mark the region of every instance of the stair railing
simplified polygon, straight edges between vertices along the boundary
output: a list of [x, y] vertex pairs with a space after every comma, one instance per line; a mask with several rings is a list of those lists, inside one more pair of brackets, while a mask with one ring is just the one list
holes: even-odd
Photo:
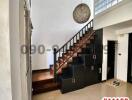
[[93, 28], [93, 20], [92, 20], [87, 24], [76, 34], [68, 41], [59, 49], [57, 50], [58, 49], [54, 48], [54, 78], [56, 78], [56, 74], [57, 70], [58, 70], [56, 66], [58, 66], [56, 64], [59, 58], [62, 57], [62, 54], [67, 52], [67, 50], [69, 50], [72, 45], [73, 47], [76, 42], [77, 44], [78, 39], [79, 41], [81, 37], [86, 34], [86, 31], [91, 31], [91, 28]]

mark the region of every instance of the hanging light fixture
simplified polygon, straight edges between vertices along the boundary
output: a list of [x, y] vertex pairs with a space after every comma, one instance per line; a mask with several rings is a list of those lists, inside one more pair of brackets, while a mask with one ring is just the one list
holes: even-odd
[[74, 9], [73, 14], [73, 18], [75, 21], [76, 22], [80, 24], [82, 24], [88, 21], [91, 15], [91, 13], [90, 9], [88, 5], [84, 3], [83, 4], [81, 0], [81, 4], [77, 5], [78, 6]]

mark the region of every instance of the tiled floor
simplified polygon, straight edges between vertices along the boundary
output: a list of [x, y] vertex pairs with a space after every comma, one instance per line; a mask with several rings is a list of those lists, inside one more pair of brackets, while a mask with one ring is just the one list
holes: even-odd
[[60, 94], [62, 93], [58, 90], [50, 92], [37, 95], [33, 96], [33, 100], [101, 100], [101, 98], [105, 96], [110, 97], [114, 97], [118, 96], [121, 97], [123, 96], [131, 98], [129, 99], [132, 100], [132, 84], [128, 83], [124, 83], [120, 86], [118, 87], [114, 87], [110, 85], [108, 84], [110, 83], [105, 82], [103, 83], [101, 83], [86, 87], [82, 89], [72, 92], [64, 94]]

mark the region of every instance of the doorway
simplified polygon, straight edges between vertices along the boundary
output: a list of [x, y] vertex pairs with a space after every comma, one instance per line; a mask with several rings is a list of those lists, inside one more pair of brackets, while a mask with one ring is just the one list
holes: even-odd
[[132, 33], [130, 34], [129, 35], [129, 42], [128, 55], [128, 82], [132, 83], [132, 51], [131, 53], [132, 49]]
[[114, 78], [114, 74], [115, 64], [115, 47], [116, 41], [108, 41], [107, 44], [108, 44], [107, 49], [107, 78], [108, 80]]

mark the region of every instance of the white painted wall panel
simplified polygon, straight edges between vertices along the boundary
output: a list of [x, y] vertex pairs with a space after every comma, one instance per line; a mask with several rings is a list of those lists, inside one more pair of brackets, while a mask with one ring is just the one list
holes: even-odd
[[120, 4], [114, 6], [110, 8], [95, 16], [94, 21], [94, 29], [97, 29], [105, 27], [116, 24], [127, 21], [132, 19], [132, 12], [131, 14], [132, 8], [132, 0], [123, 0], [123, 1], [119, 3]]
[[0, 14], [1, 12], [0, 19], [0, 100], [12, 100], [12, 96], [11, 83], [11, 73], [10, 58], [10, 41], [9, 36], [10, 38], [9, 34], [10, 36], [9, 31], [9, 0], [0, 0]]
[[[124, 81], [127, 81], [127, 72], [128, 58], [128, 34], [124, 34], [124, 36], [120, 36], [122, 37], [118, 36], [118, 50], [117, 65], [117, 78]], [[120, 54], [122, 55], [119, 55]]]
[[[109, 40], [113, 40], [117, 41], [117, 36], [115, 30], [114, 30], [111, 28], [104, 28], [103, 31], [103, 58], [102, 71], [102, 80], [106, 80], [107, 78], [107, 47], [106, 49], [107, 45], [107, 41]], [[115, 67], [116, 67], [116, 66], [115, 65]]]
[[[103, 45], [107, 46], [105, 45], [107, 45], [107, 41], [110, 40], [114, 40], [118, 41], [118, 43], [117, 47], [115, 51], [116, 51], [115, 60], [115, 78], [119, 79], [126, 82], [127, 80], [128, 60], [128, 33], [132, 33], [132, 27], [123, 28], [119, 29], [119, 27], [116, 31], [116, 29], [113, 29], [114, 25], [113, 26], [105, 28], [103, 30], [104, 34], [103, 32]], [[107, 51], [103, 49], [103, 59], [102, 74], [102, 80], [106, 80], [107, 78]], [[120, 54], [122, 55], [119, 55]]]
[[[82, 24], [82, 25], [76, 23], [73, 19], [73, 11], [76, 6], [81, 3], [81, 2], [82, 1], [72, 0], [56, 0], [58, 1], [50, 0], [32, 0], [32, 20], [34, 29], [33, 30], [32, 40], [32, 44], [35, 44], [37, 46], [41, 44], [43, 44], [44, 45], [46, 49], [52, 49], [52, 46], [56, 44], [60, 46], [61, 46], [66, 42], [83, 27], [86, 24]], [[47, 51], [42, 55], [41, 55], [37, 53], [32, 55], [32, 62], [33, 70], [50, 68], [48, 67], [50, 66], [48, 65], [53, 64], [53, 52], [51, 51]], [[90, 21], [93, 17], [93, 0], [83, 0], [82, 2], [85, 3], [87, 3], [90, 7], [92, 16], [91, 14], [91, 16]]]

